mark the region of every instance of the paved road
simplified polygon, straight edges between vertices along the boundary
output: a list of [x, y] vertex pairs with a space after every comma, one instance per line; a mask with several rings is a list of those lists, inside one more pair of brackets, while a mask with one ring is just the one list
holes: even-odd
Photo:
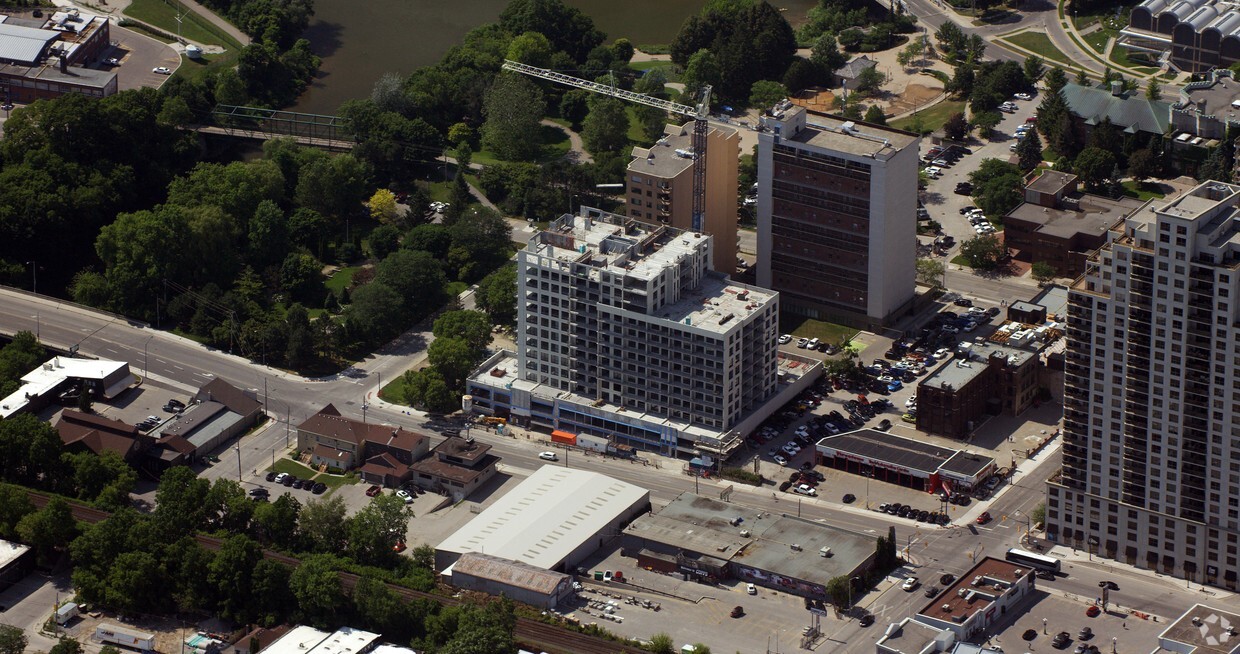
[[[79, 344], [83, 353], [129, 361], [136, 372], [147, 374], [150, 382], [190, 391], [215, 375], [242, 386], [265, 390], [269, 412], [280, 417], [263, 430], [242, 440], [239, 449], [241, 475], [244, 481], [284, 452], [288, 415], [294, 425], [330, 401], [345, 414], [360, 418], [364, 401], [372, 397], [381, 376], [397, 374], [424, 352], [430, 334], [413, 331], [344, 374], [316, 380], [298, 378], [145, 326], [51, 300], [0, 288], [0, 332], [37, 329], [43, 341], [62, 347]], [[878, 535], [895, 525], [899, 543], [910, 545], [912, 573], [931, 580], [945, 570], [958, 573], [970, 566], [971, 556], [998, 555], [1018, 541], [1018, 511], [1028, 513], [1043, 497], [1045, 480], [1059, 464], [1056, 454], [1043, 453], [1040, 466], [1020, 473], [989, 507], [975, 504], [965, 518], [988, 508], [998, 521], [975, 532], [967, 527], [930, 528], [855, 506], [843, 506], [824, 499], [797, 499], [736, 485], [731, 501], [763, 510], [788, 513]], [[1045, 584], [1052, 589], [1091, 598], [1101, 578], [1115, 579], [1122, 589], [1113, 600], [1121, 605], [1161, 615], [1175, 615], [1204, 596], [1198, 591], [1187, 591], [1176, 581], [1133, 572], [1109, 563], [1072, 562], [1066, 567], [1067, 577]], [[695, 487], [704, 495], [716, 495], [730, 484], [688, 478], [680, 472], [680, 463], [654, 457], [657, 466], [572, 454], [561, 464], [602, 472], [650, 489], [657, 504]], [[474, 430], [474, 436], [493, 445], [508, 473], [521, 474], [543, 465], [536, 454], [546, 446], [521, 437], [502, 436]], [[925, 601], [921, 594], [888, 589], [857, 601], [888, 617], [905, 615]], [[366, 419], [434, 431], [446, 425], [428, 422], [423, 416], [379, 403], [371, 403]], [[833, 638], [848, 643], [847, 651], [868, 650], [880, 631], [862, 630], [850, 621]], [[207, 476], [231, 476], [237, 472], [237, 450], [231, 444]], [[1209, 597], [1211, 603], [1238, 604], [1232, 597]]]

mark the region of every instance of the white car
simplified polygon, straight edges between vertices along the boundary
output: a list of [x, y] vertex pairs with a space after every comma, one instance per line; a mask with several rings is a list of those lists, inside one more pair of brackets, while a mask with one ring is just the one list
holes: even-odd
[[792, 336], [788, 334], [784, 334], [779, 337], [778, 342], [780, 345], [789, 343], [792, 339]]
[[917, 588], [920, 582], [916, 576], [910, 576], [905, 580], [901, 586], [902, 590], [906, 592], [911, 592]]
[[815, 497], [817, 496], [817, 492], [814, 488], [804, 484], [801, 484], [794, 487], [793, 490], [795, 493], [808, 496]]
[[1033, 96], [1027, 93], [1017, 93], [1014, 97], [1019, 100], [1026, 101], [1032, 100]]
[[752, 595], [756, 595], [757, 591], [756, 586], [752, 583], [747, 583], [746, 590], [747, 594]]
[[941, 168], [935, 166], [932, 166], [925, 168], [926, 174], [932, 176], [932, 177], [940, 175], [942, 172]]
[[540, 459], [548, 461], [558, 461], [558, 455], [554, 452], [548, 451], [544, 451], [538, 455]]
[[977, 322], [968, 322], [964, 327], [964, 332], [970, 332], [974, 331], [977, 327]]
[[163, 66], [159, 66], [154, 68], [152, 72], [156, 74], [171, 75], [172, 71], [168, 68]]
[[410, 504], [414, 502], [413, 496], [407, 491], [403, 489], [400, 489], [395, 492], [395, 495], [403, 500], [406, 504]]
[[948, 357], [952, 356], [952, 351], [948, 348], [941, 348], [935, 352], [934, 355], [937, 359], [941, 360]]
[[794, 456], [801, 450], [798, 446], [793, 443], [786, 443], [781, 449], [790, 456]]
[[120, 61], [116, 58], [108, 58], [106, 61], [107, 65], [112, 66], [121, 66]]
[[781, 466], [785, 466], [788, 464], [788, 460], [783, 456], [779, 454], [775, 454], [772, 458], [777, 464]]
[[806, 349], [808, 346], [809, 339], [805, 338], [800, 338], [797, 343], [795, 347], [802, 349]]
[[909, 398], [905, 403], [905, 408], [911, 408], [917, 406], [917, 400], [915, 396]]

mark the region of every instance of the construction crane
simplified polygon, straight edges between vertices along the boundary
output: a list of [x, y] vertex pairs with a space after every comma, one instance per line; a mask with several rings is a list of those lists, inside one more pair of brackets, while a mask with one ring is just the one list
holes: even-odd
[[709, 85], [703, 86], [701, 100], [696, 106], [680, 104], [557, 72], [505, 59], [503, 69], [620, 99], [661, 109], [670, 113], [691, 117], [695, 120], [692, 137], [693, 175], [692, 185], [693, 193], [692, 228], [694, 232], [703, 232], [703, 219], [705, 208], [705, 176], [707, 136], [711, 89]]

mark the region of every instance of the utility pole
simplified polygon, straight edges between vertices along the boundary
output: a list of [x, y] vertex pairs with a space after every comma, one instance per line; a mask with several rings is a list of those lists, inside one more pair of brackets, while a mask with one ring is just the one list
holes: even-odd
[[26, 263], [31, 266], [32, 270], [32, 293], [37, 294], [37, 261], [32, 260]]

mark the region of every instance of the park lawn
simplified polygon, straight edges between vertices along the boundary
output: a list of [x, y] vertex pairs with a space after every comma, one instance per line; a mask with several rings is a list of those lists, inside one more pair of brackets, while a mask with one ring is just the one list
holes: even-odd
[[1105, 53], [1106, 45], [1114, 35], [1109, 30], [1101, 29], [1083, 37], [1083, 40], [1087, 45], [1100, 55]]
[[1150, 75], [1159, 72], [1158, 68], [1149, 65], [1148, 60], [1132, 57], [1127, 49], [1122, 47], [1113, 47], [1110, 57], [1110, 61], [1120, 66], [1131, 69], [1146, 75]]
[[931, 106], [913, 115], [891, 122], [890, 126], [899, 129], [911, 130], [915, 120], [918, 115], [922, 122], [923, 129], [932, 131], [942, 126], [950, 116], [956, 113], [964, 112], [966, 104], [962, 101], [947, 100]]
[[[222, 46], [231, 51], [240, 51], [241, 45], [197, 14], [173, 5], [163, 0], [134, 0], [123, 10], [124, 14], [163, 29], [170, 34], [177, 34], [192, 42]], [[179, 26], [176, 19], [179, 13], [183, 16]]]
[[208, 74], [214, 71], [220, 71], [236, 67], [240, 54], [240, 50], [230, 48], [219, 54], [207, 54], [196, 60], [188, 57], [182, 57], [182, 64], [174, 73], [179, 76], [194, 80], [204, 79]]
[[317, 470], [312, 469], [298, 462], [288, 458], [284, 457], [276, 459], [274, 466], [268, 466], [266, 470], [292, 475], [302, 479], [308, 479], [318, 474]]
[[325, 281], [324, 285], [331, 292], [338, 295], [351, 284], [353, 276], [361, 267], [347, 267], [340, 269]]
[[655, 68], [659, 68], [663, 70], [668, 82], [681, 82], [680, 73], [677, 66], [672, 61], [645, 61], [641, 62], [630, 63], [628, 68], [639, 71], [648, 71]]
[[[645, 137], [644, 131], [640, 122], [636, 114], [636, 107], [631, 104], [625, 107], [626, 116], [628, 117], [629, 125], [627, 132], [627, 136], [630, 142], [634, 145], [648, 145], [649, 141]], [[678, 119], [672, 118], [673, 123]]]
[[1166, 196], [1162, 192], [1152, 185], [1144, 183], [1138, 183], [1132, 180], [1122, 182], [1125, 196], [1135, 198], [1141, 201], [1145, 201], [1151, 199], [1160, 199]]
[[1072, 61], [1060, 51], [1054, 45], [1045, 33], [1028, 31], [1000, 38], [1001, 39], [1026, 50], [1034, 53], [1046, 60], [1061, 63], [1065, 65], [1072, 65]]
[[950, 263], [967, 267], [971, 267], [971, 266], [967, 258], [962, 255], [957, 255], [950, 260]]
[[459, 281], [451, 281], [446, 284], [444, 288], [445, 294], [450, 298], [454, 298], [458, 296], [469, 288], [469, 284]]
[[[840, 346], [844, 341], [853, 338], [859, 331], [855, 329], [832, 323], [806, 318], [798, 325], [789, 329], [785, 329], [783, 333], [788, 333], [797, 338], [817, 338], [822, 341]], [[798, 318], [788, 317], [789, 323], [786, 327], [792, 324]]]
[[[571, 144], [566, 125], [564, 128], [545, 125], [540, 125], [541, 155], [535, 163], [546, 163], [564, 156], [570, 150]], [[471, 161], [478, 164], [489, 165], [507, 162], [488, 150], [483, 149], [473, 153]]]

